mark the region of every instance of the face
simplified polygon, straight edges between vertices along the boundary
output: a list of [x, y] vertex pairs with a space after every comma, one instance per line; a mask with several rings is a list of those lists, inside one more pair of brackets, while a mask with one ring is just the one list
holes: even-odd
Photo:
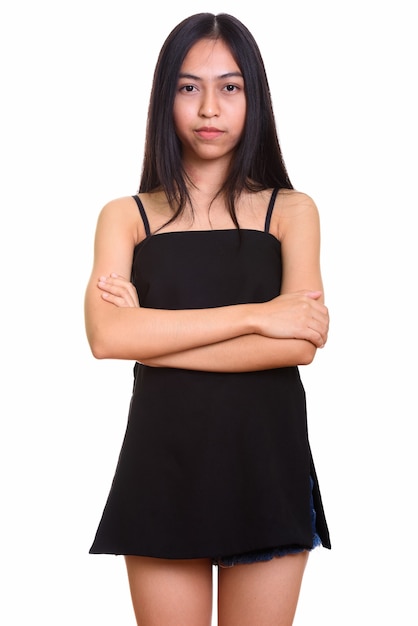
[[241, 136], [244, 127], [246, 111], [246, 99], [244, 89], [244, 81], [240, 70], [229, 49], [223, 41], [204, 39], [196, 43], [187, 54], [180, 71], [173, 112], [176, 132], [183, 146], [183, 157], [186, 162], [195, 162], [217, 159], [229, 160]]

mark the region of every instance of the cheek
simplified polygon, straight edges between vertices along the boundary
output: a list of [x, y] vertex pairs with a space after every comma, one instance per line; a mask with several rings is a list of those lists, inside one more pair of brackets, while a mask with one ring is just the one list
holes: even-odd
[[246, 104], [244, 103], [239, 109], [235, 109], [233, 117], [234, 120], [235, 118], [235, 126], [237, 131], [240, 132], [242, 131], [245, 125], [246, 119]]
[[242, 116], [241, 118], [242, 128], [244, 128], [246, 120], [246, 107], [245, 104], [242, 110]]
[[175, 129], [177, 134], [181, 134], [187, 128], [190, 117], [190, 113], [187, 106], [186, 107], [184, 102], [180, 104], [175, 102], [173, 109], [173, 120]]
[[175, 101], [173, 108], [173, 121], [176, 132], [178, 128], [179, 118], [180, 120], [179, 112], [179, 108], [176, 104], [176, 102]]

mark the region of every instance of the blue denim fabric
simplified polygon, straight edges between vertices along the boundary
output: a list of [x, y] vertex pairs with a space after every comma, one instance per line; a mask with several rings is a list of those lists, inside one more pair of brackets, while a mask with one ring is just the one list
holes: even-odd
[[[263, 550], [257, 550], [241, 554], [221, 557], [213, 559], [214, 564], [225, 568], [232, 567], [239, 564], [248, 564], [258, 562], [263, 562], [271, 560], [276, 557], [280, 557], [292, 554], [296, 554], [307, 550], [306, 548], [296, 545], [289, 545]], [[319, 536], [316, 531], [316, 512], [314, 507], [312, 491], [313, 485], [313, 481], [311, 477], [311, 495], [310, 500], [312, 529], [313, 533], [313, 544], [311, 550], [321, 545], [321, 541]]]

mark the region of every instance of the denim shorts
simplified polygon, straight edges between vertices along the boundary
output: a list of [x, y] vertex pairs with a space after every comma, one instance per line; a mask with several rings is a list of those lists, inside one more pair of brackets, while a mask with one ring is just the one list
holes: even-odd
[[279, 547], [253, 551], [235, 555], [218, 557], [212, 559], [213, 564], [223, 568], [229, 568], [239, 564], [246, 564], [269, 561], [276, 557], [280, 557], [311, 550], [321, 545], [321, 541], [319, 536], [316, 531], [316, 513], [313, 502], [312, 487], [313, 489], [313, 481], [311, 477], [311, 495], [310, 500], [311, 518], [313, 537], [312, 548], [308, 549], [297, 545], [290, 545]]

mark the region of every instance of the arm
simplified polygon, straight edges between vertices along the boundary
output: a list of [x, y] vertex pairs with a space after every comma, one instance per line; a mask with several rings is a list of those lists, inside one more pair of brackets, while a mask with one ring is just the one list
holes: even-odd
[[[302, 341], [298, 339], [275, 339], [258, 335], [249, 335], [212, 345], [178, 354], [174, 354], [151, 361], [145, 364], [156, 366], [177, 367], [218, 371], [246, 371], [308, 364], [313, 361], [318, 347], [323, 347], [326, 343], [329, 324], [329, 317], [327, 309], [323, 307], [323, 344], [312, 341]], [[311, 198], [298, 192], [285, 192], [285, 196], [276, 208], [276, 222], [273, 226], [282, 245], [283, 275], [281, 297], [297, 292], [308, 286], [318, 291], [309, 295], [323, 304], [323, 288], [320, 269], [320, 227], [318, 210]], [[297, 315], [297, 310], [291, 310], [290, 315]]]
[[117, 297], [106, 291], [106, 284], [117, 291], [118, 281], [110, 276], [111, 272], [123, 276], [130, 276], [134, 247], [144, 236], [135, 203], [131, 197], [118, 199], [105, 206], [99, 216], [95, 238], [93, 270], [87, 286], [85, 298], [85, 319], [87, 338], [95, 358], [110, 358], [136, 360], [143, 360], [190, 349], [253, 332], [255, 316], [250, 304], [211, 309], [176, 311], [146, 309], [136, 306], [118, 306]]
[[142, 362], [146, 365], [157, 367], [166, 367], [219, 372], [238, 372], [253, 371], [309, 364], [312, 360], [315, 352], [315, 346], [306, 340], [286, 339], [274, 339], [253, 334], [232, 339], [215, 344], [157, 358]]
[[[268, 303], [253, 305], [240, 305], [210, 310], [165, 312], [137, 308], [136, 292], [131, 284], [120, 276], [113, 274], [95, 284], [92, 280], [91, 287], [97, 286], [101, 292], [101, 301], [106, 301], [109, 308], [118, 310], [131, 309], [134, 316], [141, 310], [149, 318], [171, 320], [180, 325], [181, 333], [176, 339], [183, 342], [183, 349], [176, 350], [172, 340], [173, 326], [166, 326], [167, 341], [162, 340], [160, 353], [155, 349], [156, 343], [161, 337], [161, 325], [147, 326], [147, 336], [154, 329], [154, 335], [151, 340], [154, 351], [140, 354], [133, 345], [131, 356], [113, 356], [113, 358], [133, 358], [149, 365], [223, 371], [241, 371], [310, 363], [317, 348], [326, 342], [328, 327], [328, 312], [321, 302], [323, 294], [306, 290], [281, 296]], [[199, 317], [201, 322], [197, 345], [190, 345], [191, 328], [187, 320], [196, 321]], [[243, 323], [242, 315], [246, 320], [245, 332], [239, 330], [239, 324]], [[231, 328], [228, 324], [233, 323], [238, 313], [238, 327]], [[215, 339], [216, 334], [224, 335], [219, 340]], [[97, 289], [91, 289], [97, 297]], [[192, 326], [192, 333], [196, 332], [196, 328]], [[186, 319], [186, 327], [181, 323]], [[222, 329], [216, 328], [220, 322]], [[283, 342], [277, 338], [287, 338]]]

